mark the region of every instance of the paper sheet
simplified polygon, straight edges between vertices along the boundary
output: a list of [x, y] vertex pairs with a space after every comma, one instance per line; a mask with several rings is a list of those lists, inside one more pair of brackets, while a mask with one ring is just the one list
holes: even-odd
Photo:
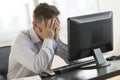
[[22, 78], [12, 79], [10, 80], [41, 80], [40, 76], [38, 75], [36, 76], [26, 77]]

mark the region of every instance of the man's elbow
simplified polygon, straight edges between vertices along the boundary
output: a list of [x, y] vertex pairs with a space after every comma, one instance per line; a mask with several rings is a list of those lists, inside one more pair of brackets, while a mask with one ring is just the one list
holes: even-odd
[[41, 74], [44, 70], [45, 72], [45, 70], [47, 66], [34, 66], [34, 68], [33, 72], [36, 74]]

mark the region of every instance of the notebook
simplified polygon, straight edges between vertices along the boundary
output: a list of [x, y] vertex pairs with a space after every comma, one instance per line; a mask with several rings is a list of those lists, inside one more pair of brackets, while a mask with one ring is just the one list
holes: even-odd
[[26, 77], [22, 78], [12, 79], [10, 80], [41, 80], [40, 76], [38, 75], [34, 76]]

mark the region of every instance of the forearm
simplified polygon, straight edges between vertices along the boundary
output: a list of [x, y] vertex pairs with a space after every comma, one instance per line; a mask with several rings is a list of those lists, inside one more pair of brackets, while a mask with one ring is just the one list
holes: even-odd
[[41, 73], [43, 71], [47, 68], [48, 64], [52, 58], [54, 54], [53, 47], [52, 48], [53, 44], [53, 40], [50, 40], [46, 39], [43, 43], [43, 45], [41, 49], [40, 49], [38, 53], [37, 53], [34, 51], [29, 47], [27, 47], [32, 45], [26, 45], [28, 46], [24, 45], [24, 47], [22, 44], [18, 46], [14, 46], [12, 50], [12, 52], [14, 55], [15, 60], [22, 65], [28, 69], [32, 71], [37, 74]]
[[68, 58], [68, 45], [63, 43], [62, 40], [61, 42], [59, 38], [57, 41], [57, 49], [55, 53], [57, 55], [63, 59], [66, 63], [69, 63]]
[[[54, 55], [53, 44], [53, 40], [47, 39], [45, 39], [43, 45], [35, 59], [34, 64], [34, 68], [37, 73], [44, 71], [47, 67], [50, 61], [53, 57]], [[39, 63], [39, 64], [38, 65], [38, 63]]]

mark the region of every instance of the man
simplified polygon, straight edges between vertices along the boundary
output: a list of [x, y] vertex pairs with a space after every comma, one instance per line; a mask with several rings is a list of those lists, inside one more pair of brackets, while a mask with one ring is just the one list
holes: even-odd
[[54, 54], [58, 55], [62, 58], [67, 62], [68, 62], [68, 58], [67, 51], [68, 53], [67, 47], [68, 46], [64, 44], [60, 41], [59, 37], [60, 23], [58, 19], [59, 12], [55, 6], [49, 5], [45, 3], [42, 3], [38, 5], [33, 12], [33, 28], [29, 30], [25, 31], [23, 31], [18, 35], [11, 48], [11, 52], [9, 57], [9, 61], [8, 76], [7, 74], [8, 79], [19, 78], [28, 76], [32, 76], [38, 74], [40, 74], [45, 71], [51, 68], [51, 64], [54, 56]]

